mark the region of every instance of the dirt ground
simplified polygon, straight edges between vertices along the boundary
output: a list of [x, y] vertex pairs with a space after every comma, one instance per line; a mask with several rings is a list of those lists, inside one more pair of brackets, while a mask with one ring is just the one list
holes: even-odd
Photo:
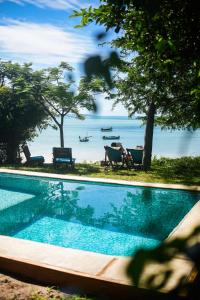
[[0, 300], [36, 300], [57, 299], [72, 299], [70, 294], [65, 294], [59, 291], [52, 287], [47, 287], [34, 284], [25, 282], [20, 280], [13, 277], [2, 274], [0, 274]]

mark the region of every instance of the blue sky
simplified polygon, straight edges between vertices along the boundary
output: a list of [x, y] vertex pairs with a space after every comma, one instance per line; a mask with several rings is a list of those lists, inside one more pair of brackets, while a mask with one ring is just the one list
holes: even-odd
[[[76, 69], [77, 80], [82, 73], [82, 63], [86, 57], [90, 54], [100, 53], [105, 55], [109, 52], [109, 47], [99, 47], [95, 38], [96, 34], [104, 29], [92, 24], [79, 30], [73, 27], [80, 22], [78, 18], [69, 18], [73, 11], [85, 7], [92, 5], [98, 5], [98, 0], [8, 0], [0, 0], [0, 59], [16, 61], [21, 63], [26, 62], [32, 62], [35, 68], [40, 68], [58, 65], [60, 61], [65, 61], [69, 63]], [[103, 95], [97, 100], [100, 105], [99, 113], [103, 115], [127, 115], [125, 109], [121, 106], [116, 107], [114, 111], [111, 111], [112, 103], [109, 101], [105, 101]]]

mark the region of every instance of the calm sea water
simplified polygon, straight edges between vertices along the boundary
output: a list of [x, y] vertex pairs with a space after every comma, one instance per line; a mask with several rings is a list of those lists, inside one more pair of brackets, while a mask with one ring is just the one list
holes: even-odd
[[[123, 145], [125, 147], [129, 148], [144, 144], [144, 135], [145, 127], [141, 125], [141, 121], [134, 119], [130, 119], [126, 117], [113, 117], [87, 116], [85, 120], [81, 121], [71, 117], [70, 118], [66, 118], [64, 127], [65, 147], [72, 147], [73, 155], [77, 161], [98, 161], [104, 159], [104, 145], [110, 145], [112, 141], [106, 141], [102, 139], [102, 135], [120, 135], [120, 141]], [[178, 131], [162, 130], [157, 126], [154, 131], [153, 150], [153, 155], [159, 156], [176, 157], [188, 155], [195, 156], [200, 155], [200, 129], [193, 133], [186, 131]], [[59, 131], [53, 129], [50, 127], [41, 132], [37, 138], [31, 143], [29, 145], [32, 155], [44, 155], [46, 163], [52, 161], [52, 147], [59, 147]], [[89, 142], [85, 143], [79, 142], [79, 136], [83, 137], [87, 135], [91, 137]], [[114, 131], [105, 133], [100, 131], [101, 127], [110, 127], [111, 125]]]

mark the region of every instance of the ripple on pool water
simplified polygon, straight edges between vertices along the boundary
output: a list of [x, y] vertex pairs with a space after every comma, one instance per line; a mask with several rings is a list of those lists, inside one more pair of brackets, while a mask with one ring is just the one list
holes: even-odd
[[66, 221], [54, 218], [44, 217], [23, 229], [14, 235], [14, 237], [36, 241], [55, 245], [65, 247], [67, 247], [106, 254], [119, 256], [122, 255], [128, 256], [133, 254], [137, 250], [140, 248], [151, 248], [156, 246], [161, 242], [157, 240], [139, 236], [102, 229], [94, 227]]

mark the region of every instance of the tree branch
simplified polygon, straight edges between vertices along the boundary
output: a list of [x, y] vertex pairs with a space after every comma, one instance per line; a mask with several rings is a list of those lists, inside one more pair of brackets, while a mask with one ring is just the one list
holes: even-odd
[[42, 96], [45, 101], [56, 111], [59, 115], [61, 114], [59, 110], [49, 101], [46, 97]]
[[36, 101], [38, 101], [42, 106], [46, 112], [47, 112], [57, 125], [59, 128], [60, 124], [57, 120], [55, 116], [53, 114], [46, 106], [43, 101], [42, 102], [39, 98], [39, 96]]

